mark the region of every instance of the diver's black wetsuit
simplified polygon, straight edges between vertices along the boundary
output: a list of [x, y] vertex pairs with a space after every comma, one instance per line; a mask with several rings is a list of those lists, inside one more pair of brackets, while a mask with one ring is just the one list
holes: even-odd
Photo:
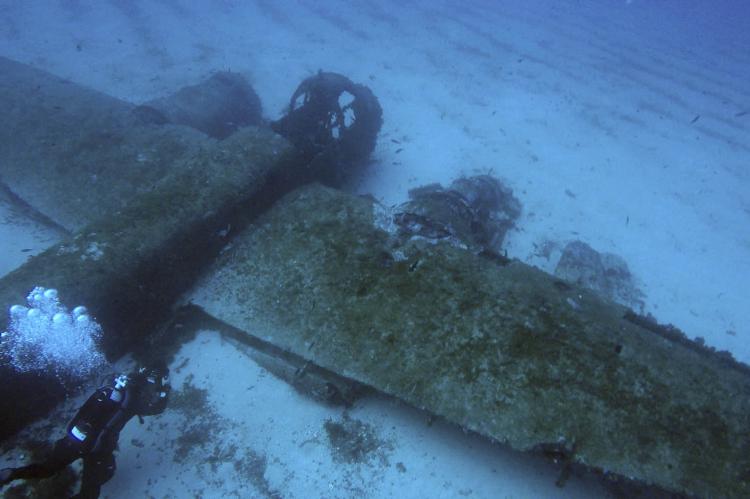
[[165, 409], [168, 397], [169, 387], [165, 385], [166, 375], [149, 373], [144, 370], [128, 377], [125, 386], [116, 383], [111, 386], [103, 386], [91, 395], [68, 425], [66, 436], [56, 442], [50, 455], [45, 461], [17, 468], [0, 470], [0, 486], [17, 479], [38, 479], [50, 477], [79, 458], [83, 458], [83, 472], [81, 488], [77, 498], [98, 498], [102, 485], [113, 477], [115, 470], [114, 452], [117, 447], [120, 431], [134, 415], [152, 415], [161, 413]]

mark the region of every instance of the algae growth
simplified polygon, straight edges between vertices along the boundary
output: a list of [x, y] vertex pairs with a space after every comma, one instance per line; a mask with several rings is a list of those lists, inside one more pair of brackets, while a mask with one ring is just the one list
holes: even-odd
[[417, 238], [404, 241], [375, 226], [373, 201], [314, 186], [291, 193], [246, 233], [220, 259], [193, 300], [215, 316], [304, 357], [321, 366], [392, 395], [488, 437], [527, 451], [551, 444], [576, 449], [570, 459], [580, 465], [658, 485], [667, 490], [698, 494], [743, 495], [750, 487], [743, 473], [750, 468], [746, 431], [750, 409], [750, 378], [712, 357], [670, 341], [624, 319], [627, 309], [516, 261], [504, 265], [453, 245]]

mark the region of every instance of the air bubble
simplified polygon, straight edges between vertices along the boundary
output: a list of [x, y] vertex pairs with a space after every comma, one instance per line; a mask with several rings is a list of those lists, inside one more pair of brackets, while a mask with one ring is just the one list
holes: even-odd
[[43, 371], [71, 381], [85, 378], [104, 365], [107, 361], [97, 347], [102, 334], [101, 326], [88, 315], [86, 307], [82, 306], [76, 307], [72, 313], [60, 303], [57, 290], [36, 287], [27, 296], [28, 308], [21, 305], [15, 305], [9, 308], [10, 319], [7, 331], [3, 333], [0, 345], [0, 357], [7, 359], [10, 365], [19, 372]]
[[22, 317], [26, 315], [29, 309], [28, 308], [21, 305], [12, 305], [14, 306], [10, 307], [10, 312], [11, 318], [18, 318]]

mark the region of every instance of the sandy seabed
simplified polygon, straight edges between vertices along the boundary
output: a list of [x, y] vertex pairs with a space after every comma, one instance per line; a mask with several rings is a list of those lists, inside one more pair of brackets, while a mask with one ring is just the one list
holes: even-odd
[[[432, 182], [448, 183], [457, 176], [489, 172], [507, 181], [523, 204], [523, 215], [506, 242], [509, 255], [551, 272], [565, 243], [577, 239], [625, 258], [646, 296], [646, 312], [746, 361], [750, 360], [750, 311], [745, 284], [750, 277], [750, 171], [746, 166], [750, 151], [750, 39], [731, 16], [685, 10], [667, 12], [644, 2], [365, 2], [287, 0], [244, 2], [1, 2], [0, 53], [134, 103], [164, 95], [222, 69], [240, 72], [252, 82], [270, 119], [279, 116], [297, 84], [320, 69], [339, 72], [372, 88], [384, 110], [384, 124], [369, 171], [352, 190], [371, 193], [387, 205], [402, 202], [410, 188]], [[107, 497], [133, 497], [134, 492], [157, 497], [213, 496], [352, 497], [601, 497], [599, 486], [572, 479], [564, 489], [555, 489], [556, 469], [537, 460], [519, 456], [439, 421], [429, 426], [426, 415], [384, 397], [368, 396], [345, 411], [306, 399], [248, 359], [240, 349], [206, 330], [183, 347], [172, 368], [176, 394], [185, 387], [203, 405], [176, 407], [142, 425], [132, 421], [123, 433], [116, 477], [103, 489]], [[37, 223], [0, 196], [0, 273], [6, 273], [58, 240], [59, 235]], [[341, 459], [331, 438], [332, 423], [362, 429], [380, 444], [355, 459]]]

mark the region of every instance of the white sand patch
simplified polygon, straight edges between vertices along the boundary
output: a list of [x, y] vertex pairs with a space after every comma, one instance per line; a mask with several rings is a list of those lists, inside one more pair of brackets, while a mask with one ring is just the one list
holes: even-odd
[[[57, 242], [60, 237], [59, 232], [49, 228], [31, 218], [0, 190], [0, 276], [3, 276], [26, 262], [28, 258], [43, 251]], [[24, 290], [19, 290], [19, 297], [23, 297]]]
[[[217, 332], [203, 331], [181, 349], [172, 364], [173, 403], [162, 416], [147, 418], [144, 426], [132, 421], [121, 434], [117, 474], [103, 489], [103, 497], [235, 497], [273, 497], [296, 498], [327, 497], [602, 497], [603, 492], [598, 486], [573, 477], [562, 490], [554, 485], [559, 470], [540, 459], [520, 455], [440, 421], [431, 422], [426, 414], [383, 396], [367, 396], [348, 409], [326, 406], [303, 396], [251, 360], [243, 348], [222, 340]], [[360, 428], [366, 436], [355, 450], [335, 449], [326, 422]], [[207, 404], [186, 408], [180, 393], [205, 391]]]

